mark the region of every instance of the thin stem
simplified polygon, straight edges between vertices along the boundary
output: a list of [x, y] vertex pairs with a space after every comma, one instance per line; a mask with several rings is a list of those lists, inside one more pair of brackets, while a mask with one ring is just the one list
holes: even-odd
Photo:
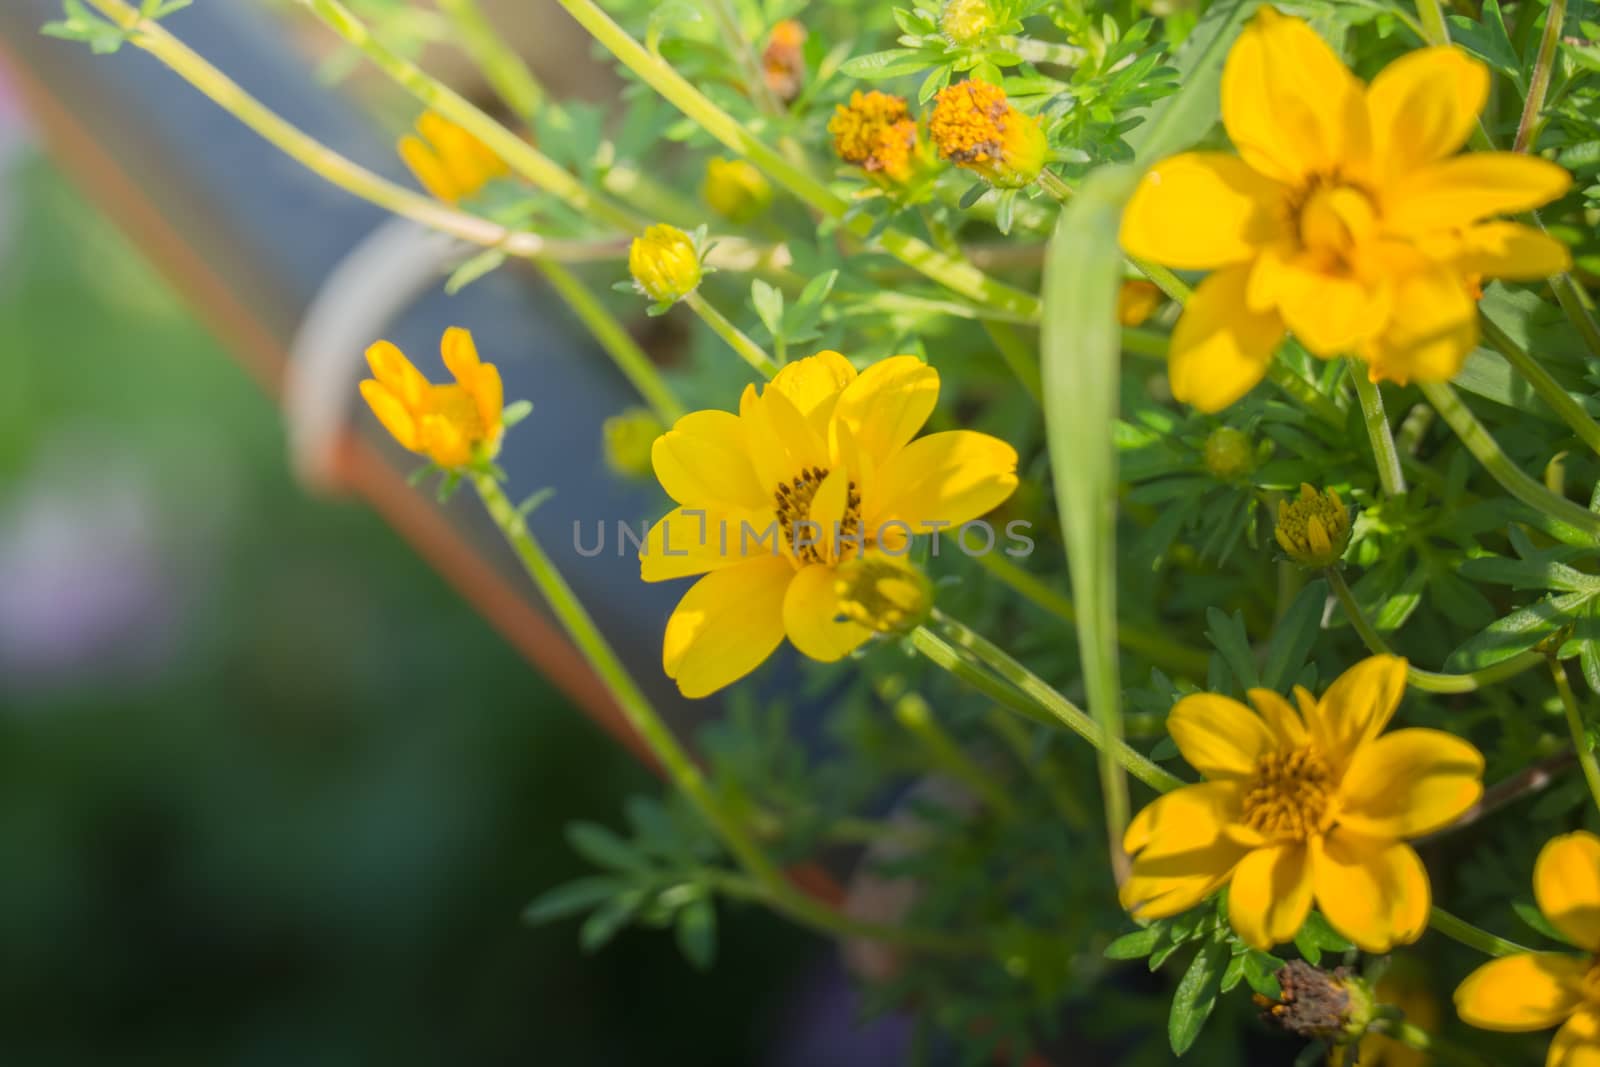
[[1032, 38], [1007, 35], [994, 39], [995, 45], [1002, 50], [1017, 55], [1027, 62], [1035, 64], [1047, 64], [1072, 68], [1082, 64], [1087, 55], [1084, 49], [1064, 44], [1044, 41]]
[[1600, 542], [1600, 516], [1550, 491], [1514, 465], [1483, 426], [1465, 405], [1448, 383], [1420, 383], [1420, 389], [1466, 447], [1497, 482], [1519, 500], [1565, 525], [1592, 541]]
[[1382, 396], [1378, 386], [1352, 362], [1348, 366], [1348, 372], [1358, 395], [1381, 486], [1386, 496], [1397, 496], [1405, 494], [1407, 489], [1400, 459], [1385, 412]]
[[1580, 707], [1567, 675], [1565, 666], [1552, 655], [1548, 660], [1553, 679], [1564, 710], [1569, 729], [1572, 736], [1576, 756], [1597, 807], [1600, 808], [1600, 765], [1589, 739]]
[[1477, 927], [1435, 905], [1431, 908], [1430, 927], [1452, 940], [1491, 956], [1498, 957], [1529, 952], [1527, 948]]
[[1074, 191], [1058, 174], [1044, 166], [1040, 171], [1037, 181], [1040, 186], [1060, 203], [1065, 204], [1073, 197]]
[[131, 43], [152, 55], [260, 136], [324, 180], [386, 210], [452, 236], [520, 258], [547, 258], [574, 261], [615, 258], [618, 252], [611, 244], [589, 241], [550, 241], [535, 233], [514, 230], [454, 208], [389, 181], [328, 148], [271, 110], [153, 20], [145, 20], [126, 0], [88, 0], [92, 6], [126, 32]]
[[[1181, 786], [1183, 782], [1119, 740], [1108, 746], [1104, 732], [1094, 719], [991, 642], [964, 624], [936, 611], [933, 618], [955, 645], [973, 655], [1005, 683], [1023, 695], [1033, 705], [1069, 728], [1100, 750], [1107, 752], [1120, 767], [1152, 788], [1162, 792]], [[926, 654], [930, 636], [939, 644], [944, 644], [924, 626], [913, 633], [913, 646]], [[948, 664], [935, 657], [942, 667]]]
[[1564, 22], [1567, 0], [1549, 0], [1546, 12], [1546, 24], [1529, 82], [1529, 88], [1513, 144], [1513, 151], [1523, 153], [1530, 151], [1547, 94], [1556, 52]]
[[[1445, 673], [1423, 670], [1407, 663], [1407, 683], [1421, 691], [1448, 694], [1472, 692], [1521, 673], [1540, 663], [1544, 658], [1539, 652], [1525, 651], [1493, 665], [1468, 673]], [[1327, 568], [1325, 575], [1348, 620], [1371, 652], [1381, 655], [1393, 654], [1388, 644], [1365, 615], [1341, 572], [1335, 568]]]
[[1017, 813], [1015, 804], [1003, 788], [969, 757], [936, 719], [929, 704], [920, 694], [913, 692], [901, 696], [894, 704], [893, 712], [897, 721], [918, 741], [933, 767], [968, 787], [997, 815], [1005, 819], [1014, 819]]
[[[862, 214], [845, 219], [850, 206], [803, 166], [797, 165], [758, 138], [746, 125], [711, 101], [661, 57], [653, 55], [616, 23], [592, 0], [559, 0], [563, 7], [596, 39], [639, 78], [725, 146], [746, 157], [797, 198], [822, 215], [842, 221], [845, 229], [863, 238], [872, 232], [873, 221]], [[991, 279], [970, 264], [958, 260], [891, 226], [877, 235], [877, 244], [882, 250], [926, 276], [975, 301], [1037, 321], [1040, 311], [1038, 297]], [[334, 0], [301, 0], [308, 3], [330, 3]]]
[[780, 367], [764, 350], [739, 329], [701, 295], [698, 289], [682, 299], [696, 314], [746, 362], [762, 376], [769, 379], [777, 373]]
[[[862, 938], [910, 949], [949, 955], [973, 955], [985, 952], [988, 945], [980, 938], [960, 936], [939, 931], [863, 922], [818, 904], [802, 913], [794, 911], [796, 901], [774, 896], [771, 884], [723, 871], [709, 870], [704, 873], [713, 889], [729, 897], [763, 904], [823, 933], [839, 939]], [[812, 899], [801, 894], [803, 901]]]
[[1439, 0], [1417, 0], [1417, 8], [1423, 37], [1430, 45], [1447, 45], [1451, 43], [1448, 27]]
[[[1204, 678], [1209, 668], [1208, 656], [1182, 645], [1157, 632], [1153, 632], [1133, 623], [1118, 621], [1118, 640], [1125, 648], [1145, 656], [1165, 669], [1194, 678]], [[1070, 598], [997, 553], [986, 553], [977, 557], [978, 562], [988, 572], [1035, 605], [1069, 624], [1076, 624], [1077, 616], [1075, 606]]]
[[709, 4], [718, 22], [727, 47], [741, 67], [747, 86], [747, 93], [762, 111], [771, 117], [783, 114], [783, 106], [767, 83], [762, 63], [751, 42], [743, 31], [730, 0], [709, 0]]
[[650, 406], [662, 423], [669, 427], [683, 415], [685, 409], [650, 358], [600, 299], [572, 272], [557, 264], [543, 263], [541, 268], [553, 287]]
[[1387, 1036], [1409, 1048], [1436, 1056], [1464, 1067], [1485, 1067], [1490, 1062], [1466, 1048], [1433, 1035], [1415, 1024], [1399, 1019], [1385, 1018], [1374, 1021], [1369, 1031]]
[[1563, 273], [1549, 280], [1558, 304], [1579, 333], [1591, 355], [1600, 358], [1600, 326], [1591, 313], [1584, 296], [1570, 273]]
[[1483, 336], [1512, 366], [1527, 381], [1544, 403], [1554, 411], [1592, 451], [1600, 455], [1600, 426], [1543, 366], [1540, 362], [1519, 345], [1488, 316], [1480, 312], [1480, 330]]
[[509, 46], [484, 15], [476, 0], [436, 0], [439, 10], [450, 18], [456, 29], [460, 44], [498, 94], [518, 117], [530, 122], [545, 100], [545, 93], [520, 55]]
[[[361, 51], [370, 61], [425, 106], [472, 134], [525, 179], [563, 200], [574, 211], [589, 218], [634, 234], [643, 231], [644, 221], [625, 208], [587, 188], [580, 180], [460, 95], [378, 41], [362, 21], [336, 0], [297, 0], [349, 44]], [[123, 0], [96, 0], [119, 3]]]

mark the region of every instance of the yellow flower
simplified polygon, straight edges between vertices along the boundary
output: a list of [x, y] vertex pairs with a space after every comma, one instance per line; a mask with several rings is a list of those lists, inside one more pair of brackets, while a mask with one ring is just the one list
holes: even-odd
[[457, 468], [473, 462], [481, 448], [491, 456], [502, 436], [503, 388], [497, 367], [480, 361], [471, 332], [456, 326], [446, 330], [440, 343], [444, 362], [456, 380], [452, 385], [432, 385], [391, 342], [379, 341], [368, 348], [366, 356], [374, 378], [360, 382], [360, 392], [384, 427], [404, 448], [428, 456], [442, 468]]
[[1529, 952], [1500, 958], [1483, 965], [1466, 978], [1454, 993], [1457, 1012], [1466, 1023], [1484, 1029], [1515, 1032], [1535, 1031], [1561, 1025], [1548, 1050], [1546, 1067], [1593, 1067], [1600, 1062], [1600, 838], [1582, 831], [1553, 838], [1540, 852], [1533, 875], [1534, 894], [1541, 914], [1584, 954]]
[[763, 77], [770, 91], [783, 102], [791, 102], [798, 96], [804, 84], [806, 68], [803, 49], [809, 33], [799, 20], [785, 19], [774, 25], [762, 55]]
[[1156, 285], [1143, 279], [1130, 279], [1123, 282], [1119, 291], [1117, 305], [1117, 315], [1119, 323], [1124, 326], [1135, 327], [1146, 321], [1162, 303], [1164, 295]]
[[713, 158], [708, 162], [702, 192], [704, 199], [720, 216], [740, 225], [751, 222], [765, 212], [773, 198], [773, 190], [765, 176], [749, 162], [739, 159]]
[[407, 135], [398, 141], [398, 153], [427, 191], [440, 200], [453, 204], [477, 194], [490, 181], [509, 173], [509, 167], [473, 134], [430, 110], [419, 117], [415, 126], [421, 136]]
[[848, 104], [838, 105], [828, 127], [837, 154], [845, 161], [860, 166], [870, 174], [882, 177], [895, 184], [905, 184], [913, 176], [913, 160], [919, 153], [917, 125], [904, 98], [874, 90], [865, 93], [854, 91]]
[[1485, 65], [1452, 46], [1430, 47], [1402, 56], [1364, 86], [1309, 26], [1264, 6], [1232, 46], [1220, 87], [1223, 123], [1240, 155], [1193, 151], [1163, 161], [1146, 174], [1124, 213], [1120, 239], [1128, 253], [1177, 268], [1215, 271], [1200, 284], [1174, 331], [1168, 365], [1173, 395], [1206, 412], [1230, 406], [1260, 381], [1287, 330], [1322, 359], [1353, 353], [1367, 363], [1371, 380], [1440, 381], [1451, 379], [1476, 343], [1475, 277], [1535, 279], [1566, 269], [1571, 259], [1564, 245], [1539, 231], [1492, 217], [1532, 209], [1564, 194], [1571, 182], [1566, 170], [1548, 161], [1515, 153], [1454, 154], [1466, 141], [1489, 91]]
[[1049, 150], [1045, 134], [1037, 119], [1023, 114], [1009, 103], [1003, 89], [981, 79], [971, 78], [939, 91], [930, 121], [930, 135], [943, 158], [978, 174], [999, 188], [1020, 188], [1036, 180]]
[[988, 0], [947, 0], [940, 14], [940, 29], [947, 40], [956, 45], [969, 45], [978, 42], [994, 28], [996, 23], [994, 12]]
[[1275, 539], [1292, 560], [1306, 567], [1319, 569], [1331, 566], [1338, 562], [1348, 546], [1351, 533], [1349, 512], [1336, 492], [1332, 490], [1320, 493], [1308, 484], [1302, 483], [1299, 497], [1292, 502], [1279, 500]]
[[696, 289], [701, 281], [702, 273], [699, 251], [690, 235], [668, 224], [657, 224], [651, 226], [631, 244], [628, 263], [631, 275], [641, 291], [659, 303], [667, 304], [674, 303]]
[[1298, 712], [1274, 691], [1253, 688], [1248, 695], [1256, 711], [1223, 696], [1196, 693], [1181, 700], [1169, 715], [1168, 730], [1185, 758], [1206, 780], [1165, 794], [1138, 813], [1125, 834], [1124, 849], [1133, 856], [1131, 875], [1121, 889], [1122, 904], [1141, 919], [1178, 915], [1228, 884], [1229, 923], [1245, 942], [1263, 950], [1294, 937], [1314, 902], [1333, 927], [1367, 952], [1382, 952], [1417, 939], [1429, 920], [1430, 885], [1422, 862], [1405, 841], [1448, 825], [1481, 795], [1482, 756], [1470, 743], [1442, 731], [1408, 727], [1380, 737], [1405, 691], [1406, 662], [1390, 655], [1366, 659], [1341, 675], [1318, 700], [1297, 687]]
[[[862, 556], [904, 556], [911, 536], [974, 520], [1007, 499], [1017, 485], [1015, 449], [992, 436], [962, 429], [913, 438], [934, 410], [939, 390], [939, 373], [913, 356], [892, 356], [858, 373], [843, 356], [829, 350], [789, 364], [760, 391], [747, 386], [736, 414], [714, 410], [691, 412], [654, 443], [652, 464], [664, 489], [680, 506], [653, 526], [641, 551], [641, 576], [650, 582], [703, 574], [681, 600], [666, 626], [662, 664], [684, 694], [695, 698], [714, 692], [753, 671], [786, 638], [813, 660], [836, 661], [857, 648], [874, 633], [838, 595], [841, 576], [855, 590], [860, 576], [840, 567]], [[876, 587], [885, 598], [899, 598], [905, 589]]]

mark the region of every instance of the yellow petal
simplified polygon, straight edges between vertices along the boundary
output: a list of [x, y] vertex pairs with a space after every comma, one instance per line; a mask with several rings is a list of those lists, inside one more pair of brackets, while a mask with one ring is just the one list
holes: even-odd
[[1366, 342], [1360, 351], [1372, 381], [1393, 381], [1397, 383], [1446, 381], [1455, 376], [1478, 341], [1478, 326], [1475, 303], [1466, 290], [1463, 278], [1446, 266], [1415, 271], [1396, 281], [1392, 306], [1405, 312], [1391, 316], [1383, 332]]
[[416, 452], [420, 450], [419, 430], [415, 420], [398, 398], [385, 385], [371, 379], [360, 382], [360, 392], [380, 422], [401, 446]]
[[[1383, 285], [1370, 286], [1355, 279], [1313, 270], [1292, 262], [1278, 264], [1278, 275], [1273, 285], [1277, 308], [1286, 326], [1314, 354], [1326, 360], [1351, 352], [1358, 344], [1380, 330], [1390, 317], [1389, 288]], [[1255, 304], [1257, 288], [1252, 278], [1251, 297]]]
[[1436, 729], [1410, 728], [1388, 733], [1358, 747], [1341, 784], [1339, 824], [1364, 835], [1387, 838], [1405, 838], [1423, 835], [1447, 825], [1473, 805], [1482, 794], [1483, 755], [1467, 741]]
[[790, 584], [783, 605], [783, 624], [789, 639], [802, 653], [815, 660], [833, 662], [849, 654], [872, 636], [871, 630], [851, 620], [839, 618], [838, 598], [835, 589], [836, 573], [831, 565], [815, 564], [801, 570]]
[[458, 424], [452, 420], [438, 415], [423, 415], [419, 422], [419, 433], [422, 450], [442, 468], [452, 468], [466, 465], [472, 458], [471, 444]]
[[1402, 843], [1364, 838], [1338, 827], [1325, 837], [1313, 839], [1311, 850], [1316, 903], [1333, 928], [1367, 952], [1380, 953], [1417, 940], [1426, 926], [1432, 898], [1427, 874], [1414, 850]]
[[663, 665], [668, 676], [674, 678], [685, 697], [706, 697], [751, 672], [777, 648], [783, 637], [782, 607], [785, 591], [795, 573], [786, 558], [761, 557], [737, 567], [711, 572], [689, 589], [669, 619], [664, 636]]
[[1222, 410], [1244, 396], [1266, 375], [1273, 354], [1284, 335], [1284, 327], [1276, 312], [1255, 312], [1246, 307], [1245, 293], [1250, 273], [1248, 264], [1215, 272], [1198, 286], [1174, 329], [1169, 350], [1169, 378], [1174, 397], [1208, 413]]
[[653, 443], [651, 454], [653, 468], [663, 488], [674, 501], [689, 506], [711, 503], [723, 503], [752, 508], [770, 503], [776, 486], [763, 490], [751, 464], [744, 423], [738, 416], [718, 410], [704, 410], [686, 414]]
[[667, 514], [650, 529], [639, 555], [642, 581], [652, 582], [697, 575], [734, 566], [754, 557], [778, 558], [790, 567], [782, 537], [773, 513], [700, 506], [692, 508], [680, 507]]
[[477, 138], [461, 127], [433, 112], [425, 112], [417, 121], [417, 128], [436, 150], [438, 158], [463, 196], [474, 195], [490, 177], [483, 163], [483, 146]]
[[1174, 706], [1167, 720], [1167, 729], [1186, 761], [1208, 779], [1246, 779], [1254, 775], [1260, 757], [1277, 748], [1277, 741], [1265, 721], [1239, 702], [1216, 694], [1200, 693], [1184, 697]]
[[1363, 171], [1371, 151], [1365, 89], [1315, 31], [1299, 19], [1284, 16], [1264, 5], [1231, 48], [1222, 74], [1221, 105], [1223, 121], [1231, 140], [1252, 168], [1280, 182], [1297, 183], [1310, 173], [1342, 169], [1347, 175]]
[[473, 398], [487, 437], [492, 439], [500, 433], [504, 406], [503, 384], [498, 368], [491, 364], [483, 364], [476, 368], [468, 388]]
[[842, 391], [857, 378], [857, 371], [844, 356], [836, 351], [825, 350], [805, 358], [786, 364], [773, 379], [767, 389], [783, 393], [822, 439], [826, 440], [826, 427]]
[[1542, 158], [1507, 152], [1469, 153], [1428, 165], [1399, 182], [1383, 196], [1386, 228], [1403, 235], [1421, 235], [1436, 230], [1463, 227], [1494, 215], [1516, 213], [1537, 207], [1564, 195], [1572, 182], [1567, 170]]
[[1239, 818], [1241, 799], [1238, 785], [1229, 781], [1186, 786], [1158, 797], [1136, 815], [1125, 834], [1124, 849], [1133, 855], [1131, 874], [1120, 890], [1122, 905], [1142, 919], [1154, 919], [1173, 915], [1192, 907], [1222, 885], [1249, 849], [1231, 840], [1224, 831], [1227, 826]]
[[1451, 260], [1454, 269], [1469, 275], [1518, 281], [1538, 280], [1570, 269], [1572, 262], [1567, 246], [1555, 237], [1528, 226], [1512, 222], [1492, 221], [1469, 227], [1456, 235]]
[[444, 364], [460, 385], [469, 386], [474, 378], [476, 369], [482, 364], [471, 332], [465, 328], [452, 326], [446, 330], [441, 339], [441, 352]]
[[881, 462], [912, 439], [933, 412], [939, 394], [940, 382], [938, 372], [914, 356], [894, 356], [868, 368], [840, 394], [835, 416], [848, 425], [858, 446]]
[[1297, 711], [1279, 694], [1268, 689], [1256, 688], [1247, 691], [1247, 697], [1276, 737], [1279, 747], [1296, 748], [1304, 746], [1310, 736]]
[[1574, 1013], [1555, 1035], [1548, 1052], [1546, 1067], [1600, 1067], [1600, 1008], [1585, 1006]]
[[784, 392], [769, 387], [758, 397], [752, 388], [747, 390], [741, 400], [740, 417], [743, 422], [751, 456], [760, 484], [775, 491], [777, 486], [816, 469], [825, 469], [830, 461], [825, 437], [821, 436]]
[[1588, 966], [1578, 957], [1555, 953], [1521, 953], [1491, 961], [1474, 971], [1457, 987], [1454, 996], [1457, 1011], [1462, 1020], [1477, 1028], [1510, 1032], [1534, 1031], [1556, 1026], [1581, 1004], [1580, 983]]
[[424, 189], [436, 198], [450, 204], [458, 203], [463, 194], [437, 154], [420, 138], [408, 135], [398, 142], [397, 151]]
[[1489, 78], [1486, 66], [1463, 51], [1451, 46], [1436, 46], [1407, 53], [1384, 68], [1372, 82], [1367, 92], [1375, 165], [1380, 178], [1392, 180], [1456, 152], [1466, 143], [1488, 96]]
[[913, 441], [895, 453], [878, 472], [879, 501], [869, 510], [868, 536], [874, 536], [886, 521], [897, 520], [911, 525], [913, 535], [931, 532], [931, 523], [961, 524], [982, 516], [1009, 498], [1018, 482], [1015, 472], [1018, 458], [1014, 448], [998, 438], [977, 431], [957, 430], [928, 435]]
[[1323, 751], [1341, 771], [1345, 767], [1358, 746], [1377, 736], [1388, 723], [1403, 696], [1406, 682], [1406, 661], [1397, 656], [1380, 655], [1367, 658], [1347, 670], [1331, 684], [1316, 705], [1306, 724]]
[[1543, 847], [1536, 863], [1534, 873], [1534, 891], [1540, 910], [1573, 943], [1590, 952], [1600, 952], [1600, 839], [1584, 830], [1554, 838]]
[[1221, 153], [1184, 153], [1157, 164], [1145, 174], [1124, 212], [1119, 239], [1127, 253], [1181, 269], [1211, 269], [1249, 260], [1263, 248], [1283, 238], [1285, 190], [1233, 156]]
[[1241, 939], [1256, 949], [1267, 951], [1275, 945], [1292, 939], [1304, 921], [1311, 905], [1313, 884], [1307, 846], [1300, 841], [1254, 849], [1237, 865], [1229, 882], [1229, 922]]
[[422, 409], [430, 387], [427, 380], [394, 344], [386, 341], [377, 341], [366, 350], [366, 358], [375, 378], [392, 392], [409, 411], [416, 413]]

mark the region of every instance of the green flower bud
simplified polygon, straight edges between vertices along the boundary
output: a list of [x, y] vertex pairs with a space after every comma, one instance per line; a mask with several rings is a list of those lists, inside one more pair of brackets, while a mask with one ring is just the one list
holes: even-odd
[[1349, 543], [1351, 532], [1350, 514], [1334, 490], [1320, 493], [1308, 484], [1302, 484], [1299, 498], [1291, 502], [1280, 500], [1275, 534], [1276, 540], [1292, 560], [1308, 568], [1321, 569], [1337, 564]]
[[1220, 427], [1208, 436], [1204, 445], [1204, 460], [1207, 470], [1220, 480], [1229, 481], [1249, 474], [1256, 466], [1256, 452], [1250, 438], [1241, 431], [1228, 427]]
[[665, 428], [658, 417], [649, 409], [636, 407], [606, 419], [602, 428], [605, 460], [609, 468], [617, 474], [631, 478], [644, 478], [652, 473], [652, 447], [655, 440], [665, 432]]
[[940, 15], [940, 28], [947, 40], [956, 45], [970, 45], [978, 42], [994, 28], [996, 19], [988, 0], [947, 0]]
[[738, 225], [747, 224], [765, 213], [773, 199], [773, 189], [766, 177], [753, 165], [742, 159], [730, 160], [718, 157], [708, 161], [702, 192], [704, 199], [718, 215]]

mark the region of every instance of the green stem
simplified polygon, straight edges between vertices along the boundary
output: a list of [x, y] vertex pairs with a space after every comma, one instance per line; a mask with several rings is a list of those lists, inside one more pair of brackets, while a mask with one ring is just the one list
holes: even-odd
[[[1544, 657], [1538, 652], [1524, 651], [1503, 661], [1473, 672], [1456, 674], [1426, 671], [1407, 663], [1407, 683], [1422, 691], [1445, 694], [1473, 692], [1521, 673], [1543, 661]], [[1386, 641], [1366, 617], [1340, 570], [1328, 567], [1325, 575], [1346, 616], [1369, 650], [1378, 655], [1393, 654]]]
[[1591, 745], [1580, 708], [1564, 667], [1555, 657], [1551, 656], [1548, 661], [1555, 685], [1563, 706], [1577, 758], [1596, 806], [1600, 809], [1600, 764]]
[[1480, 329], [1483, 336], [1531, 386], [1535, 392], [1573, 431], [1593, 451], [1600, 455], [1600, 426], [1542, 365], [1539, 361], [1521, 347], [1490, 318], [1480, 312]]
[[551, 241], [531, 232], [517, 231], [454, 208], [383, 178], [333, 151], [289, 123], [152, 20], [143, 19], [136, 8], [122, 0], [88, 0], [93, 7], [127, 33], [130, 43], [155, 57], [191, 85], [289, 157], [332, 184], [393, 213], [455, 237], [520, 258], [544, 258], [576, 261], [617, 256], [612, 246], [591, 241]]
[[1591, 356], [1600, 358], [1600, 326], [1592, 315], [1580, 288], [1569, 273], [1564, 273], [1549, 280], [1559, 305], [1582, 338]]
[[[931, 658], [942, 667], [952, 668], [939, 646], [959, 656], [957, 649], [964, 650], [977, 658], [1004, 683], [1026, 698], [1033, 708], [1060, 722], [1100, 750], [1108, 753], [1120, 767], [1157, 791], [1162, 792], [1181, 786], [1183, 782], [1119, 740], [1107, 746], [1105, 733], [1094, 719], [998, 647], [962, 623], [936, 611], [933, 618], [954, 644], [955, 649], [923, 626], [913, 633], [913, 646]], [[969, 680], [961, 671], [952, 671]], [[985, 691], [993, 695], [993, 690], [985, 686]]]
[[1381, 486], [1386, 496], [1397, 496], [1405, 494], [1407, 490], [1404, 474], [1385, 411], [1382, 396], [1377, 385], [1351, 361], [1348, 365], [1349, 377], [1354, 384], [1359, 399]]
[[1543, 109], [1549, 85], [1556, 52], [1564, 22], [1567, 0], [1549, 0], [1546, 12], [1546, 24], [1529, 82], [1529, 88], [1514, 140], [1513, 151], [1523, 153], [1531, 150], [1540, 114]]
[[642, 231], [645, 223], [624, 207], [590, 190], [576, 177], [461, 96], [376, 40], [366, 25], [337, 0], [297, 0], [361, 53], [426, 107], [473, 134], [523, 178], [563, 200], [576, 213], [634, 234]]
[[1524, 953], [1532, 950], [1481, 929], [1435, 905], [1431, 908], [1430, 925], [1432, 929], [1461, 944], [1495, 957]]
[[[797, 198], [822, 215], [844, 222], [845, 229], [863, 238], [873, 231], [872, 219], [859, 215], [844, 220], [850, 206], [807, 169], [789, 160], [750, 131], [746, 125], [711, 101], [661, 57], [652, 54], [635, 40], [591, 0], [559, 0], [563, 7], [600, 43], [651, 88], [730, 149], [746, 157]], [[877, 243], [881, 249], [924, 275], [977, 302], [1037, 320], [1040, 308], [1036, 296], [997, 282], [969, 264], [942, 253], [925, 242], [892, 227], [878, 234]], [[321, 5], [334, 0], [300, 0]]]
[[[1206, 655], [1177, 643], [1158, 632], [1153, 632], [1132, 623], [1118, 621], [1118, 640], [1126, 649], [1143, 655], [1167, 670], [1198, 679], [1205, 677], [1209, 669], [1209, 660]], [[983, 568], [1033, 604], [1071, 625], [1077, 622], [1076, 609], [1071, 599], [1042, 580], [996, 553], [986, 553], [976, 558]]]
[[726, 46], [741, 67], [747, 84], [747, 94], [757, 105], [759, 109], [769, 116], [779, 116], [785, 110], [767, 83], [762, 63], [741, 26], [730, 0], [709, 0], [709, 4], [718, 23]]
[[1600, 516], [1550, 491], [1515, 466], [1448, 383], [1421, 383], [1420, 388], [1431, 404], [1451, 427], [1463, 444], [1498, 483], [1520, 501], [1571, 528], [1589, 540], [1600, 543]]
[[1418, 15], [1425, 40], [1431, 45], [1447, 45], [1451, 43], [1448, 27], [1439, 0], [1417, 0]]
[[572, 272], [556, 264], [545, 263], [540, 265], [550, 283], [650, 406], [665, 426], [669, 427], [684, 414], [684, 408], [649, 357], [600, 299]]
[[1085, 50], [1074, 46], [1030, 38], [1007, 35], [994, 39], [994, 44], [1000, 49], [1018, 56], [1026, 62], [1036, 64], [1047, 64], [1066, 67], [1075, 67], [1083, 63], [1088, 54]]
[[1487, 1067], [1488, 1061], [1466, 1048], [1433, 1035], [1415, 1024], [1399, 1019], [1379, 1019], [1372, 1024], [1371, 1032], [1382, 1034], [1412, 1049], [1429, 1054], [1463, 1067]]
[[936, 719], [927, 701], [915, 692], [902, 695], [894, 704], [894, 717], [920, 744], [933, 767], [968, 787], [997, 815], [1004, 819], [1014, 819], [1017, 813], [1015, 804], [1003, 788], [967, 755]]
[[988, 950], [983, 938], [959, 936], [938, 931], [864, 922], [818, 904], [803, 914], [794, 912], [794, 901], [775, 896], [771, 884], [717, 869], [703, 872], [713, 889], [728, 897], [763, 904], [836, 939], [862, 938], [908, 949], [948, 955], [976, 955]]
[[461, 45], [497, 93], [517, 116], [526, 122], [531, 121], [545, 100], [545, 94], [520, 55], [510, 47], [487, 19], [475, 0], [436, 0], [440, 11], [451, 19], [457, 31]]
[[771, 379], [781, 367], [758, 345], [740, 330], [696, 290], [682, 299], [696, 314], [746, 362], [765, 378]]

